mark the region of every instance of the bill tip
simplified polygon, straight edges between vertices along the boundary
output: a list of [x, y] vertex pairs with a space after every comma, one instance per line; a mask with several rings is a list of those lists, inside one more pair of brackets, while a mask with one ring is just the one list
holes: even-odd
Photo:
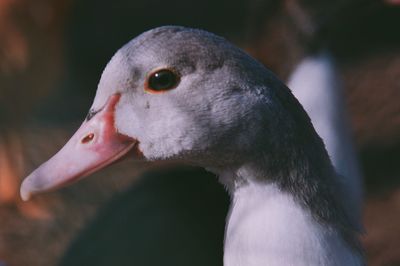
[[29, 190], [27, 190], [23, 183], [20, 190], [20, 195], [23, 201], [27, 201], [31, 198], [31, 194]]

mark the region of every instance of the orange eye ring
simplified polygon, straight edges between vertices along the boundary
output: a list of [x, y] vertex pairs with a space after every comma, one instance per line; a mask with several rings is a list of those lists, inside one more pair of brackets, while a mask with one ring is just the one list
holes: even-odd
[[167, 68], [161, 68], [163, 69], [158, 69], [153, 71], [148, 75], [144, 86], [146, 91], [150, 93], [157, 94], [166, 92], [177, 87], [180, 81], [180, 77], [178, 73], [174, 70]]

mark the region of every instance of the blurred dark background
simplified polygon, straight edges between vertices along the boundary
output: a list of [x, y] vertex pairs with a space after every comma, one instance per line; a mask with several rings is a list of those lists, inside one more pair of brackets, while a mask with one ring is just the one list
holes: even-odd
[[[335, 1], [299, 0], [234, 0], [204, 1], [116, 0], [111, 2], [103, 0], [2, 0], [0, 4], [0, 261], [8, 265], [56, 265], [70, 242], [105, 202], [137, 182], [135, 177], [149, 166], [125, 163], [115, 166], [74, 186], [38, 197], [27, 203], [21, 203], [18, 194], [19, 185], [23, 176], [46, 159], [62, 145], [85, 116], [92, 101], [101, 72], [115, 51], [131, 39], [146, 30], [163, 25], [180, 25], [201, 28], [221, 35], [243, 48], [275, 72], [285, 82], [291, 72], [304, 56], [320, 49], [329, 49], [335, 57], [345, 90], [345, 98], [355, 142], [365, 180], [365, 197], [364, 222], [367, 233], [363, 239], [370, 265], [400, 265], [400, 155], [400, 6], [398, 1], [344, 0]], [[222, 191], [215, 194], [222, 201], [227, 200]], [[224, 211], [226, 202], [218, 205]], [[211, 186], [218, 185], [216, 180]], [[213, 208], [208, 205], [201, 208]], [[217, 215], [214, 219], [223, 219]]]

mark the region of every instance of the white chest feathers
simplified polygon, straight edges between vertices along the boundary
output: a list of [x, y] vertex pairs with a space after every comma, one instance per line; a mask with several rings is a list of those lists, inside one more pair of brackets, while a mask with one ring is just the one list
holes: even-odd
[[288, 266], [292, 265], [301, 266], [328, 266], [363, 265], [358, 255], [354, 254], [336, 231], [323, 226], [314, 220], [310, 213], [294, 201], [290, 195], [281, 191], [273, 184], [260, 186], [256, 184], [250, 183], [238, 189], [233, 196], [230, 217], [229, 215], [225, 239], [224, 266]]

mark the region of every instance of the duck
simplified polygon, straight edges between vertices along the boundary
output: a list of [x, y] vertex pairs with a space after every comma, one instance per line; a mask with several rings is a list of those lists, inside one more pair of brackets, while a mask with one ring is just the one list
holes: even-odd
[[93, 103], [85, 120], [77, 131], [60, 151], [30, 174], [23, 182], [20, 189], [22, 199], [27, 200], [33, 195], [65, 186], [126, 157], [139, 161], [177, 163], [199, 166], [217, 175], [220, 183], [228, 190], [231, 200], [230, 208], [226, 220], [224, 243], [224, 266], [294, 265], [364, 265], [363, 253], [359, 240], [361, 230], [350, 214], [346, 201], [345, 190], [339, 181], [323, 143], [313, 127], [308, 115], [287, 87], [259, 62], [223, 38], [205, 31], [178, 26], [163, 26], [143, 33], [118, 50], [107, 65], [102, 74]]

